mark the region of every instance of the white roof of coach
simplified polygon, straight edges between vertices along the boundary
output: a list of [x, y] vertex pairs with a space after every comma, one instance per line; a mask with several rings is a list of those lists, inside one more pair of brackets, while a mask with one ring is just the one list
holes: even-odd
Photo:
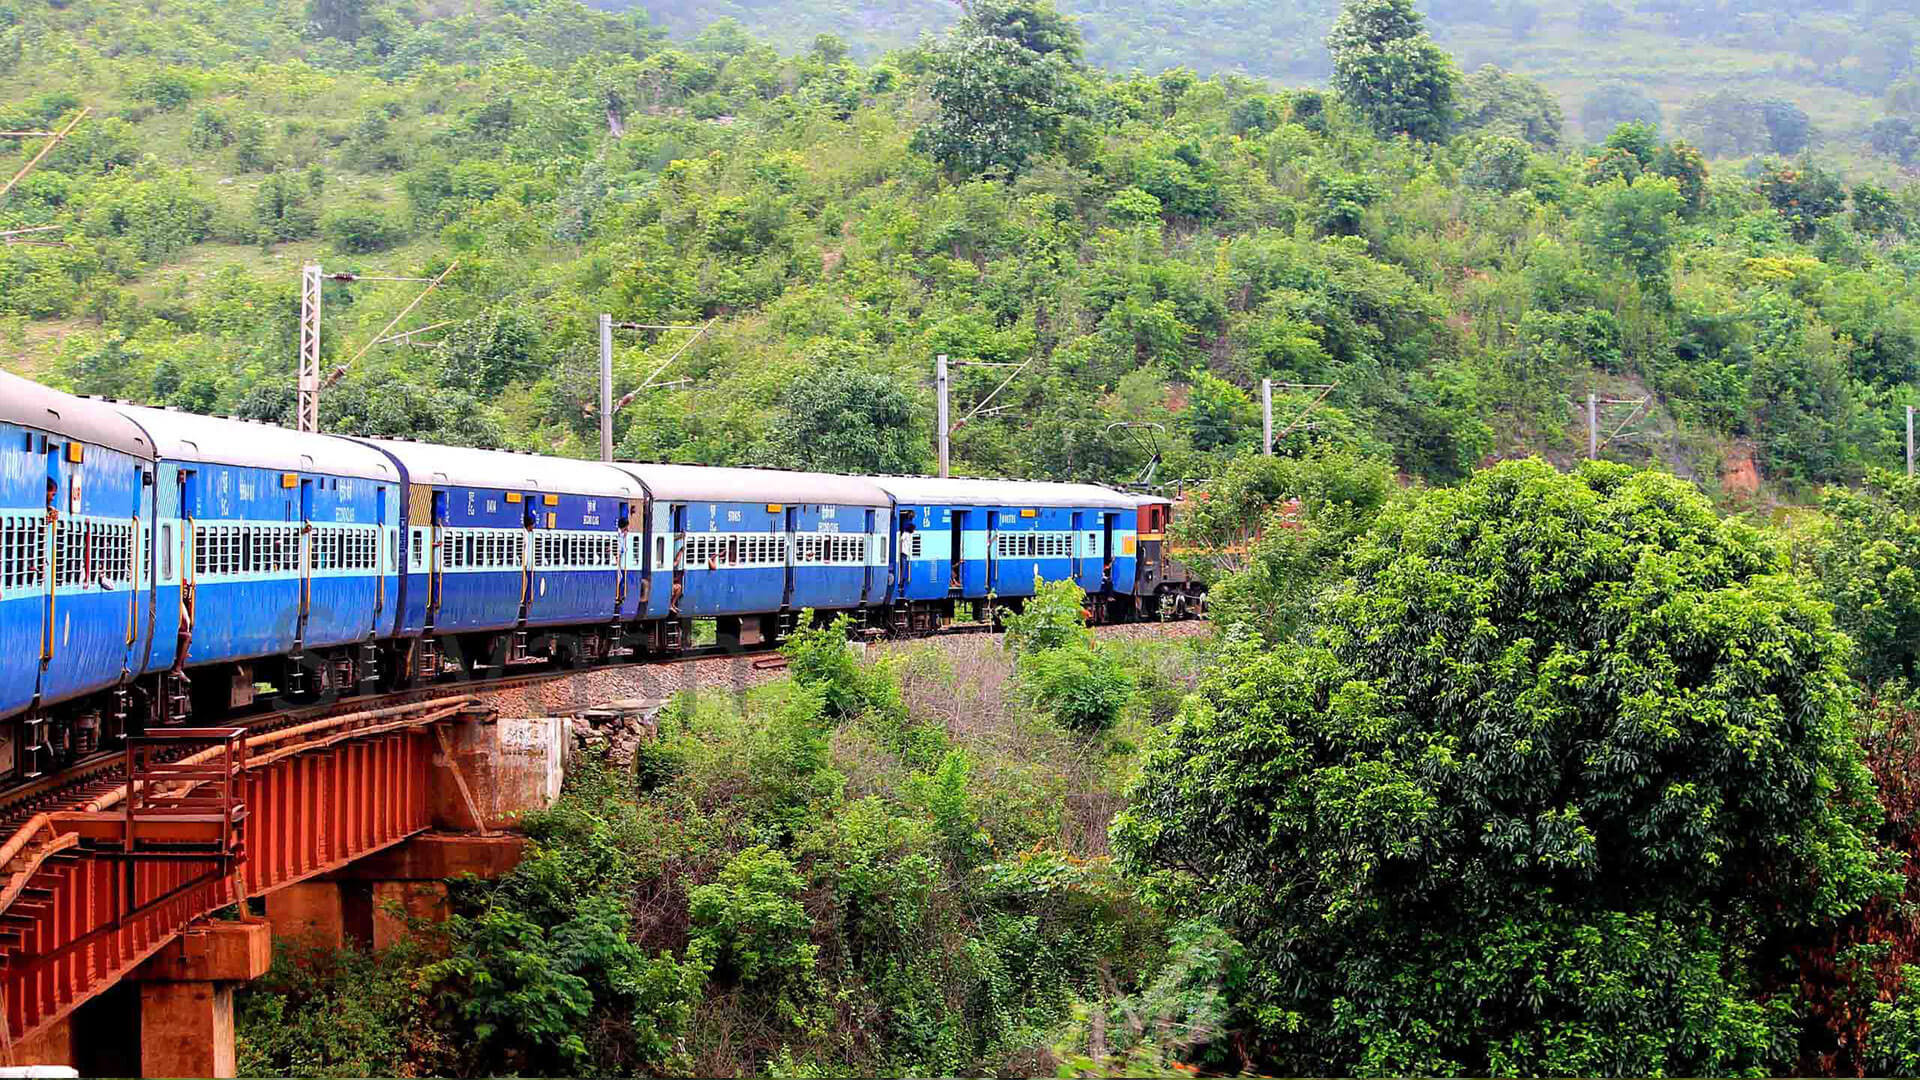
[[924, 477], [875, 477], [874, 481], [903, 503], [918, 505], [961, 505], [1131, 509], [1137, 505], [1133, 496], [1095, 485], [1038, 481]]
[[87, 443], [105, 447], [151, 461], [155, 457], [151, 440], [138, 426], [104, 402], [70, 395], [0, 370], [0, 420], [43, 431], [51, 432]]
[[620, 462], [616, 464], [640, 479], [655, 499], [665, 501], [820, 504], [841, 506], [890, 507], [892, 503], [885, 490], [870, 479], [815, 472], [678, 464]]
[[373, 450], [331, 435], [304, 433], [263, 422], [239, 420], [116, 402], [113, 407], [145, 429], [152, 437], [161, 457], [177, 461], [192, 461], [286, 471], [300, 471], [390, 481], [400, 479], [392, 462]]
[[643, 495], [640, 486], [627, 474], [602, 462], [495, 450], [445, 446], [433, 443], [357, 437], [354, 441], [389, 452], [407, 468], [409, 483], [562, 493], [635, 499]]

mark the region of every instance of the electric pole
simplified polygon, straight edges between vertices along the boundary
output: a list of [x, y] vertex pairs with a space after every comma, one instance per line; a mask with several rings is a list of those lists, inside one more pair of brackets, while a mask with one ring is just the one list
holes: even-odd
[[938, 475], [943, 478], [948, 477], [950, 468], [949, 385], [948, 355], [941, 354], [937, 356], [936, 371], [938, 450]]
[[68, 124], [57, 131], [34, 131], [0, 132], [0, 136], [11, 137], [47, 137], [48, 141], [21, 169], [0, 188], [0, 197], [4, 197], [29, 173], [91, 113], [91, 107], [82, 107]]
[[1590, 392], [1587, 397], [1588, 455], [1589, 460], [1597, 460], [1598, 452], [1597, 407], [1597, 393]]
[[[718, 318], [710, 319], [705, 324], [648, 324], [628, 322], [613, 323], [610, 313], [600, 313], [598, 322], [600, 346], [599, 395], [598, 415], [601, 461], [613, 461], [613, 417], [642, 391], [650, 387], [680, 385], [690, 380], [659, 384], [653, 382], [661, 372], [702, 337]], [[614, 329], [644, 331], [695, 330], [694, 334], [651, 372], [642, 383], [616, 401], [612, 397], [612, 333]], [[589, 411], [583, 407], [583, 415]]]
[[1263, 452], [1265, 456], [1272, 456], [1273, 452], [1272, 399], [1272, 379], [1263, 377], [1262, 382], [1263, 442]]
[[[337, 381], [349, 367], [374, 346], [395, 339], [388, 334], [457, 267], [458, 262], [450, 264], [434, 278], [359, 275], [350, 273], [326, 274], [316, 262], [302, 267], [302, 305], [300, 319], [300, 351], [297, 390], [296, 428], [301, 432], [314, 433], [318, 431], [319, 396], [322, 390]], [[320, 374], [320, 330], [322, 282], [329, 279], [334, 281], [423, 282], [428, 286], [351, 358], [337, 368], [323, 381]]]
[[320, 361], [320, 318], [322, 269], [317, 263], [308, 263], [302, 268], [302, 304], [300, 320], [300, 349], [297, 400], [297, 431], [313, 433], [318, 431], [319, 371]]
[[599, 408], [599, 427], [600, 457], [603, 462], [611, 462], [613, 458], [612, 360], [612, 322], [610, 313], [602, 313], [599, 318], [600, 364]]
[[1910, 405], [1905, 408], [1906, 420], [1906, 475], [1911, 478], [1914, 474], [1915, 468], [1915, 455], [1914, 422], [1915, 407]]

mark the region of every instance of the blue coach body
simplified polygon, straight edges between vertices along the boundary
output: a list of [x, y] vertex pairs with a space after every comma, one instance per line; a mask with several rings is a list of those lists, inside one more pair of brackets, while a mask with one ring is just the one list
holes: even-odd
[[647, 544], [650, 581], [644, 619], [703, 618], [802, 610], [852, 610], [885, 603], [889, 597], [889, 497], [870, 480], [822, 473], [667, 464], [622, 463], [647, 489], [652, 502]]
[[38, 703], [47, 706], [107, 688], [138, 672], [152, 637], [151, 541], [153, 445], [146, 433], [103, 403], [67, 395], [0, 372], [0, 717], [15, 715]]
[[403, 606], [394, 630], [398, 636], [490, 632], [529, 627], [611, 623], [638, 610], [639, 546], [628, 531], [640, 529], [645, 492], [633, 477], [618, 469], [596, 462], [394, 440], [355, 439], [390, 456], [403, 471], [409, 492]]
[[[399, 471], [386, 456], [338, 437], [300, 433], [275, 426], [123, 404], [119, 409], [151, 435], [160, 455], [156, 489], [166, 494], [158, 521], [179, 531], [179, 567], [158, 586], [156, 605], [163, 627], [178, 627], [189, 646], [184, 662], [190, 666], [282, 655], [372, 640], [397, 603], [397, 539], [400, 498]], [[163, 671], [177, 659], [169, 649], [155, 649], [146, 670]]]
[[874, 480], [894, 498], [898, 565], [896, 595], [901, 600], [1015, 598], [1033, 595], [1038, 581], [1073, 579], [1088, 593], [1130, 593], [1134, 584], [1136, 502], [1131, 496], [1093, 485], [959, 478], [881, 477]]

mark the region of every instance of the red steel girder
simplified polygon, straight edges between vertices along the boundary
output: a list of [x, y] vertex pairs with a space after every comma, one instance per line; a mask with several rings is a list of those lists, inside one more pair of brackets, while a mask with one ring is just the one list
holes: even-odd
[[[421, 717], [357, 732], [349, 731], [246, 759], [235, 780], [241, 813], [197, 790], [185, 813], [154, 813], [163, 801], [148, 797], [130, 815], [126, 808], [46, 815], [46, 848], [59, 847], [22, 872], [28, 879], [0, 915], [0, 1047], [10, 1059], [12, 1047], [121, 979], [191, 923], [225, 906], [335, 869], [424, 831], [432, 824], [427, 786], [435, 742], [422, 723], [451, 715], [445, 707]], [[127, 821], [134, 821], [136, 850], [125, 852]], [[34, 860], [34, 849], [18, 854], [15, 867]]]

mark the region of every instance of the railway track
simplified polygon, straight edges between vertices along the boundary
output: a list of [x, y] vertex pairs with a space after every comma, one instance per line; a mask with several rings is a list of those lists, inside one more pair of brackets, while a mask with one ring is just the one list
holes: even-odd
[[[477, 691], [507, 690], [560, 680], [596, 669], [554, 667], [543, 664], [536, 670], [485, 679], [442, 682], [386, 693], [345, 696], [318, 703], [223, 718], [220, 723], [247, 728], [250, 735], [259, 735], [350, 714], [467, 698]], [[39, 814], [81, 807], [125, 784], [125, 753], [115, 748], [88, 755], [59, 770], [0, 791], [0, 838], [13, 834]], [[693, 650], [680, 657], [651, 659], [644, 663], [659, 665], [691, 663], [725, 654], [718, 650]]]

